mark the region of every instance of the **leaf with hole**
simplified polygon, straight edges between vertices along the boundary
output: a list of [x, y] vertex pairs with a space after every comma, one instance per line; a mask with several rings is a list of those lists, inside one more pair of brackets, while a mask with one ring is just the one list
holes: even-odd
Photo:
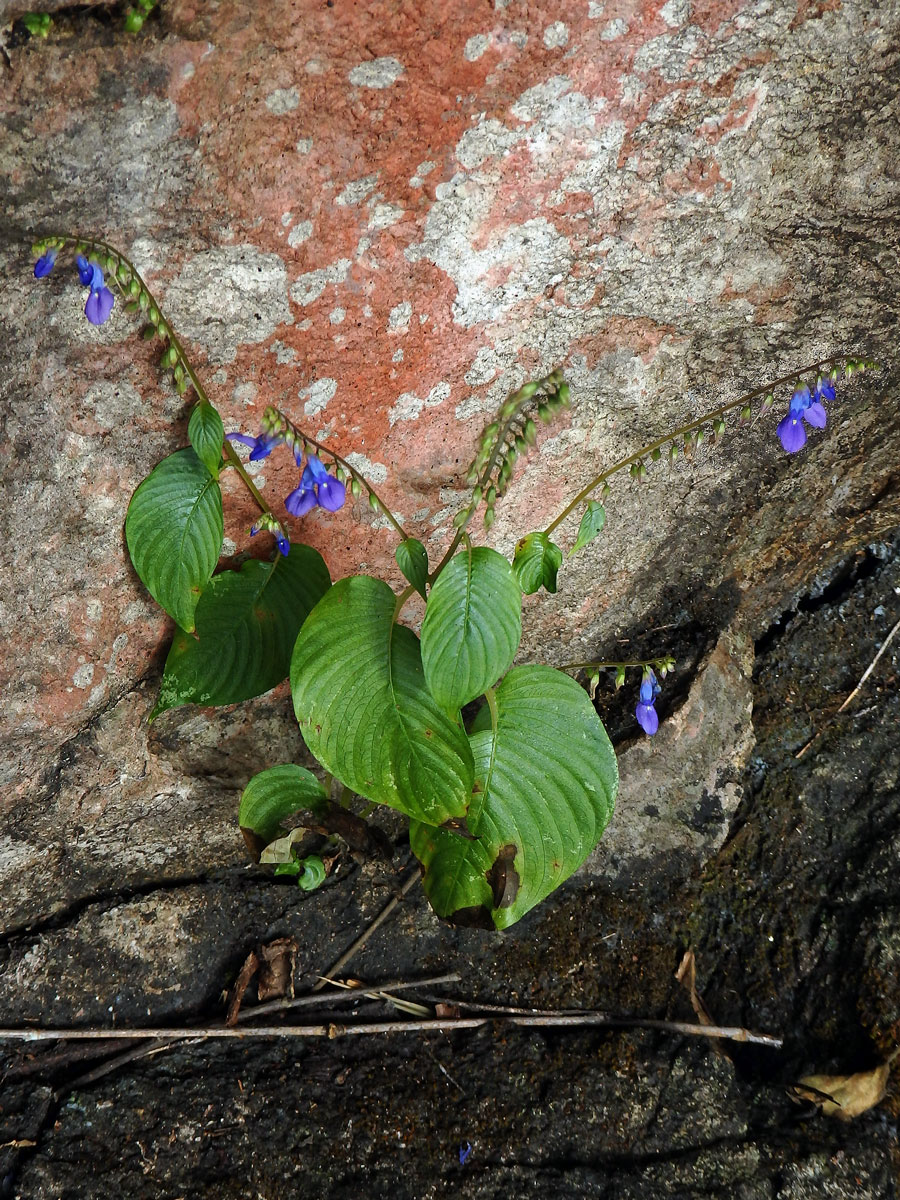
[[200, 400], [195, 404], [189, 421], [188, 434], [191, 445], [200, 459], [214, 478], [218, 479], [222, 456], [222, 450], [224, 435], [224, 426], [220, 415], [215, 407], [206, 400]]
[[423, 598], [426, 598], [426, 589], [428, 570], [428, 559], [426, 549], [420, 540], [411, 537], [400, 543], [395, 553], [395, 558], [404, 576], [407, 580]]
[[528, 534], [517, 543], [512, 566], [524, 594], [533, 594], [543, 587], [550, 593], [557, 592], [557, 574], [562, 561], [562, 551], [542, 530]]
[[466, 549], [454, 557], [435, 580], [429, 597], [421, 634], [422, 660], [428, 687], [439, 704], [449, 712], [454, 712], [494, 684], [511, 665], [521, 638], [521, 589], [507, 559], [492, 549], [481, 547]]
[[385, 583], [367, 576], [354, 576], [338, 581], [314, 608], [297, 637], [291, 665], [291, 682], [295, 711], [307, 747], [329, 772], [364, 798], [391, 806], [420, 821], [435, 824], [466, 814], [473, 778], [473, 763], [468, 741], [462, 728], [441, 709], [425, 685], [419, 642], [411, 630], [395, 623], [396, 596]]
[[183, 704], [224, 705], [246, 700], [268, 691], [288, 676], [294, 643], [303, 622], [330, 586], [329, 571], [319, 552], [304, 544], [292, 544], [287, 558], [279, 554], [273, 563], [250, 559], [237, 571], [226, 571], [214, 576], [202, 594], [195, 613], [197, 637], [178, 628], [168, 655], [157, 702], [150, 719], [166, 710]]
[[502, 929], [515, 923], [577, 870], [596, 846], [612, 814], [619, 774], [613, 748], [587, 694], [573, 679], [545, 665], [513, 668], [494, 693], [495, 721], [488, 705], [480, 712], [470, 739], [474, 756], [476, 783], [466, 823], [475, 840], [412, 822], [410, 845], [423, 867], [425, 892], [436, 913], [457, 923], [490, 924]]
[[136, 489], [129, 506], [125, 526], [126, 540], [133, 565], [150, 594], [183, 629], [189, 632], [195, 628], [194, 613], [202, 591], [210, 579], [221, 551], [223, 536], [222, 500], [219, 486], [193, 449], [187, 448], [176, 452], [164, 459]]

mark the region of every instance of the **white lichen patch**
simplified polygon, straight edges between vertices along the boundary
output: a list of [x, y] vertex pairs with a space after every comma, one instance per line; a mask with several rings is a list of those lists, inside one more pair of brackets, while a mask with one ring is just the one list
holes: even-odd
[[410, 301], [403, 301], [392, 308], [389, 315], [388, 322], [388, 332], [407, 332], [412, 314], [412, 306]]
[[328, 285], [341, 283], [346, 280], [351, 264], [349, 259], [340, 259], [326, 267], [302, 275], [292, 287], [290, 293], [292, 299], [301, 306], [305, 306], [317, 300], [323, 293]]
[[548, 49], [561, 48], [568, 44], [569, 36], [569, 31], [567, 26], [561, 21], [556, 21], [545, 29], [543, 37], [544, 44]]
[[474, 387], [486, 384], [492, 380], [500, 368], [498, 357], [493, 348], [484, 345], [479, 350], [464, 378], [467, 385]]
[[341, 307], [337, 307], [329, 313], [329, 322], [334, 325], [342, 324], [346, 317], [346, 310]]
[[409, 180], [410, 186], [418, 188], [422, 186], [425, 178], [434, 170], [436, 163], [430, 160], [426, 160], [419, 164], [414, 175]]
[[239, 345], [266, 341], [279, 325], [292, 323], [293, 319], [287, 300], [287, 281], [285, 265], [276, 254], [262, 252], [250, 244], [206, 251], [191, 258], [166, 291], [165, 304], [167, 315], [183, 337], [204, 347], [212, 363], [231, 362], [235, 357]]
[[486, 51], [490, 43], [490, 39], [489, 35], [483, 34], [477, 34], [470, 37], [467, 41], [464, 48], [464, 57], [466, 61], [473, 62], [478, 60]]
[[456, 156], [461, 166], [468, 170], [480, 166], [489, 158], [502, 157], [522, 136], [517, 132], [509, 129], [493, 117], [483, 120], [463, 134], [456, 148]]
[[402, 393], [389, 411], [389, 422], [391, 426], [402, 420], [416, 420], [424, 407], [435, 407], [448, 398], [451, 392], [451, 386], [448, 381], [439, 381], [423, 399], [413, 392]]
[[362, 178], [348, 182], [342, 191], [335, 199], [336, 204], [342, 206], [355, 206], [361, 204], [373, 191], [377, 183], [377, 173]]
[[308, 240], [312, 233], [313, 229], [312, 221], [308, 220], [304, 220], [296, 224], [290, 231], [287, 238], [288, 244], [292, 249]]
[[375, 230], [387, 228], [397, 223], [404, 216], [404, 209], [398, 205], [386, 203], [378, 203], [372, 208], [369, 219], [369, 230]]
[[404, 71], [403, 65], [394, 57], [382, 57], [358, 65], [350, 70], [348, 78], [353, 86], [381, 89], [389, 87], [401, 77]]
[[354, 451], [344, 456], [347, 462], [373, 485], [380, 485], [387, 480], [388, 472], [385, 464], [378, 462], [374, 462], [359, 452]]
[[299, 94], [295, 88], [277, 89], [266, 96], [265, 102], [268, 109], [275, 115], [284, 115], [297, 109], [300, 103]]
[[313, 144], [313, 139], [309, 137], [305, 137], [298, 140], [295, 146], [296, 151], [298, 154], [305, 155], [311, 151]]
[[311, 417], [322, 411], [336, 394], [337, 386], [337, 380], [326, 377], [316, 380], [305, 388], [300, 390], [299, 397], [304, 400], [304, 413], [307, 417]]
[[621, 18], [617, 18], [607, 24], [601, 32], [599, 37], [604, 41], [613, 41], [623, 36], [628, 32], [629, 26], [627, 22]]

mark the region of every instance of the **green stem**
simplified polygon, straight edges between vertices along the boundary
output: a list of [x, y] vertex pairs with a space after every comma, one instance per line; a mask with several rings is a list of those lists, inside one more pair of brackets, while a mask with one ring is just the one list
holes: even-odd
[[396, 624], [399, 618], [403, 608], [408, 600], [417, 590], [413, 585], [408, 585], [402, 592], [398, 594], [392, 619], [392, 625]]
[[[98, 239], [64, 233], [53, 233], [45, 239], [72, 245], [77, 250], [84, 248], [87, 252], [114, 258], [129, 271], [148, 300], [148, 307], [152, 306], [159, 314], [159, 322], [155, 327], [159, 337], [168, 339], [176, 353], [177, 359], [195, 391], [198, 403], [211, 403], [197, 373], [188, 359], [181, 343], [171, 324], [165, 317], [152, 292], [132, 262], [118, 249]], [[275, 516], [246, 471], [239, 457], [226, 439], [223, 443], [223, 451], [228, 463], [237, 473], [262, 513]], [[135, 298], [118, 279], [116, 270], [107, 274], [127, 303]]]
[[668, 432], [662, 437], [644, 446], [634, 453], [620, 460], [597, 476], [577, 494], [543, 531], [547, 536], [599, 486], [616, 473], [638, 462], [666, 444], [709, 423], [736, 408], [743, 407], [757, 397], [772, 391], [781, 385], [798, 379], [804, 375], [818, 372], [823, 368], [842, 360], [845, 355], [834, 355], [793, 371], [726, 404], [713, 409], [687, 424]]
[[666, 656], [644, 660], [606, 661], [579, 662], [566, 664], [557, 669], [565, 671], [632, 668], [659, 667], [661, 663], [669, 661]]

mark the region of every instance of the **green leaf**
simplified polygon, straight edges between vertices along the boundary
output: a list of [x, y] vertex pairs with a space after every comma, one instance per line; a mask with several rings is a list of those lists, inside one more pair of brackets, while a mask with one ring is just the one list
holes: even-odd
[[239, 569], [214, 575], [201, 597], [195, 612], [197, 637], [177, 629], [167, 660], [158, 700], [150, 718], [181, 704], [221, 705], [235, 703], [264, 693], [285, 679], [289, 673], [293, 646], [303, 622], [331, 585], [326, 563], [315, 549], [301, 544], [292, 544], [288, 557], [278, 555], [273, 563], [248, 559]]
[[165, 458], [136, 489], [129, 506], [125, 528], [127, 545], [135, 569], [152, 596], [185, 631], [193, 631], [195, 609], [202, 591], [208, 582], [220, 554], [223, 537], [222, 501], [219, 486], [193, 449], [182, 449]]
[[222, 456], [222, 449], [224, 434], [224, 426], [220, 415], [215, 407], [205, 400], [200, 400], [194, 407], [190, 418], [188, 430], [189, 439], [194, 450], [214, 478], [218, 479]]
[[422, 542], [415, 538], [408, 538], [398, 546], [395, 555], [398, 565], [404, 576], [422, 597], [426, 598], [426, 588], [428, 569], [428, 559], [426, 550]]
[[327, 802], [327, 796], [319, 780], [309, 771], [297, 765], [285, 764], [264, 770], [253, 777], [242, 794], [239, 810], [239, 824], [242, 830], [248, 830], [267, 844], [286, 833], [281, 823], [299, 810], [322, 808]]
[[569, 558], [587, 545], [599, 534], [605, 523], [606, 516], [604, 506], [597, 501], [590, 501], [586, 508], [581, 521], [575, 543], [569, 553]]
[[562, 561], [562, 552], [558, 546], [550, 540], [548, 535], [540, 530], [529, 534], [518, 542], [512, 566], [524, 594], [533, 594], [543, 586], [549, 593], [555, 593], [557, 589], [557, 574]]
[[291, 683], [296, 715], [308, 748], [327, 770], [360, 795], [395, 808], [417, 819], [434, 825], [465, 814], [471, 791], [474, 764], [464, 731], [440, 709], [425, 683], [418, 640], [411, 630], [395, 623], [396, 596], [384, 582], [365, 576], [354, 576], [338, 581], [314, 608], [298, 635], [291, 664]]
[[470, 548], [454, 556], [435, 581], [429, 597], [421, 634], [422, 661], [429, 689], [440, 705], [449, 712], [454, 712], [495, 683], [511, 665], [521, 637], [521, 590], [508, 560], [491, 548]]
[[476, 784], [466, 823], [475, 840], [412, 822], [411, 845], [425, 871], [424, 886], [431, 905], [440, 917], [490, 921], [499, 929], [512, 925], [578, 869], [597, 844], [611, 816], [618, 782], [615, 753], [587, 694], [573, 679], [546, 666], [524, 666], [511, 670], [495, 692], [496, 722], [470, 736], [475, 762]]

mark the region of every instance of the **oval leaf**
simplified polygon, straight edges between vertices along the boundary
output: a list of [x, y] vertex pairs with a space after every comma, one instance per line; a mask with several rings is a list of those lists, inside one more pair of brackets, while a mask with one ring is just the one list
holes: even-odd
[[428, 562], [427, 553], [422, 542], [415, 538], [408, 538], [398, 546], [394, 556], [404, 576], [422, 597], [426, 599], [426, 589], [428, 569]]
[[222, 500], [219, 486], [193, 449], [182, 449], [165, 458], [138, 487], [129, 505], [125, 528], [127, 545], [134, 567], [149, 592], [182, 629], [191, 632], [194, 628], [194, 614], [201, 592], [208, 582], [220, 554], [223, 536]]
[[363, 797], [390, 806], [431, 825], [465, 814], [473, 780], [472, 756], [464, 731], [439, 708], [425, 685], [418, 640], [412, 631], [394, 622], [396, 596], [385, 583], [364, 575], [340, 580], [316, 606], [299, 633], [291, 664], [291, 681], [296, 715], [308, 748], [327, 770]]
[[319, 780], [309, 771], [297, 765], [287, 764], [264, 770], [252, 778], [242, 794], [239, 810], [239, 824], [241, 829], [254, 834], [267, 845], [287, 832], [282, 823], [299, 810], [322, 808], [327, 802], [326, 794]]
[[222, 456], [222, 448], [224, 436], [224, 426], [220, 415], [215, 407], [207, 401], [201, 400], [194, 407], [189, 421], [188, 434], [191, 445], [200, 459], [214, 478], [218, 479]]
[[497, 724], [470, 737], [475, 760], [476, 784], [466, 823], [475, 841], [413, 822], [410, 843], [424, 870], [424, 887], [438, 916], [494, 924], [498, 929], [511, 926], [580, 867], [600, 839], [612, 813], [618, 782], [617, 764], [612, 746], [587, 694], [573, 679], [547, 666], [523, 666], [510, 672], [495, 692]]
[[438, 703], [452, 713], [482, 693], [502, 676], [512, 663], [521, 637], [521, 589], [507, 559], [492, 549], [481, 547], [464, 551], [454, 557], [433, 583], [421, 632], [422, 661], [428, 686]]
[[512, 566], [524, 594], [533, 594], [543, 587], [550, 593], [557, 592], [557, 574], [562, 561], [562, 551], [542, 530], [529, 534], [518, 542]]
[[177, 629], [167, 660], [158, 700], [150, 718], [181, 704], [220, 705], [236, 703], [264, 693], [285, 679], [289, 672], [293, 647], [302, 623], [330, 586], [329, 571], [319, 552], [305, 545], [292, 543], [288, 557], [278, 555], [273, 563], [248, 559], [238, 572], [226, 571], [212, 577], [195, 610], [197, 637]]
[[586, 508], [581, 521], [575, 543], [569, 553], [569, 558], [587, 545], [599, 534], [604, 525], [606, 516], [604, 506], [597, 501], [590, 501]]

